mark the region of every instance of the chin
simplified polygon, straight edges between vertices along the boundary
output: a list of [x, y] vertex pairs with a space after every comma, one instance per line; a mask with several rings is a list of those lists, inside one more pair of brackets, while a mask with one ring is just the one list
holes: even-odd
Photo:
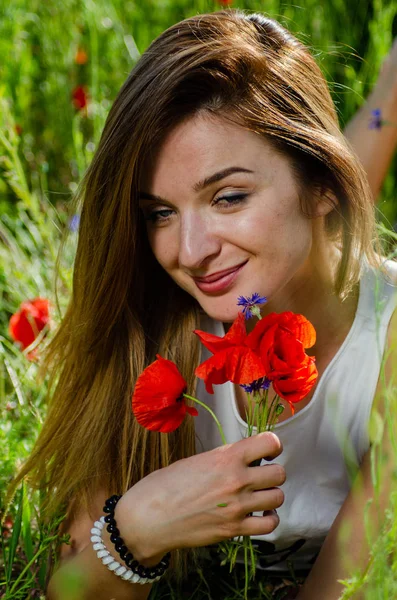
[[201, 308], [206, 314], [206, 315], [212, 319], [226, 323], [232, 323], [236, 319], [238, 315], [241, 311], [237, 304], [230, 305], [228, 302], [224, 301], [222, 306], [222, 301], [216, 306], [209, 302], [200, 303]]

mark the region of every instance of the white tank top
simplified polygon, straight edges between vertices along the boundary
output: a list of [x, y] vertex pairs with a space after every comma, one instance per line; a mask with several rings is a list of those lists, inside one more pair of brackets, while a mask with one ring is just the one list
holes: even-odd
[[[286, 497], [283, 506], [278, 509], [280, 523], [272, 534], [255, 537], [261, 556], [258, 566], [278, 571], [285, 570], [285, 559], [291, 560], [297, 573], [309, 570], [336, 516], [350, 489], [352, 480], [369, 446], [368, 423], [386, 342], [389, 322], [397, 302], [397, 262], [386, 261], [388, 277], [367, 266], [363, 267], [357, 310], [353, 324], [341, 347], [324, 372], [309, 404], [293, 416], [275, 426], [275, 431], [283, 443], [283, 453], [275, 460], [286, 468], [287, 479], [282, 488]], [[235, 442], [247, 436], [247, 425], [240, 415], [232, 383], [214, 386], [214, 395], [207, 394], [201, 379], [198, 384], [197, 395], [214, 410], [221, 423], [228, 443]], [[196, 436], [197, 452], [207, 451], [222, 444], [217, 428], [210, 415], [203, 409], [199, 409], [199, 415], [196, 419]], [[222, 337], [225, 333], [223, 324], [204, 316], [201, 326], [203, 330]], [[202, 361], [212, 355], [203, 347]]]

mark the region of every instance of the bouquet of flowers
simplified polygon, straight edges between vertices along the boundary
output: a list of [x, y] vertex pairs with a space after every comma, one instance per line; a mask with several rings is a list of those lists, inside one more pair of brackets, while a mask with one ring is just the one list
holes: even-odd
[[[213, 393], [213, 386], [229, 381], [244, 388], [247, 396], [245, 414], [248, 427], [248, 435], [272, 430], [287, 403], [290, 407], [293, 415], [296, 403], [306, 397], [316, 382], [318, 376], [314, 357], [308, 355], [305, 350], [312, 347], [316, 340], [316, 332], [311, 323], [302, 315], [289, 312], [271, 313], [262, 318], [259, 306], [267, 300], [256, 293], [249, 297], [239, 297], [237, 303], [242, 309], [226, 334], [222, 338], [199, 330], [195, 331], [203, 345], [213, 354], [196, 368], [195, 374], [204, 381], [207, 392]], [[217, 424], [223, 443], [227, 443], [217, 416], [205, 403], [187, 394], [187, 385], [174, 362], [157, 355], [157, 360], [146, 368], [137, 380], [132, 399], [132, 409], [137, 420], [142, 426], [150, 430], [168, 433], [179, 427], [187, 414], [197, 417], [198, 411], [191, 403], [199, 405], [209, 411]], [[222, 544], [221, 548], [232, 569], [240, 548], [244, 553], [247, 592], [249, 579], [255, 575], [256, 560], [251, 538], [246, 538]], [[258, 319], [249, 334], [246, 329], [246, 320], [254, 316]]]

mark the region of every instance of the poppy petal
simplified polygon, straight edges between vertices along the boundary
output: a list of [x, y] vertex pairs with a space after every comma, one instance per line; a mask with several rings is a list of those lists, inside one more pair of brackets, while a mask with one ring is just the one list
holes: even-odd
[[166, 433], [173, 431], [182, 423], [187, 411], [185, 400], [182, 395], [188, 386], [174, 363], [157, 355], [157, 359], [143, 371], [137, 380], [132, 398], [132, 409], [137, 420], [142, 426], [150, 430]]
[[216, 353], [197, 367], [195, 372], [196, 376], [203, 379], [208, 393], [213, 393], [213, 384], [222, 384], [228, 381], [238, 384], [246, 384], [265, 376], [265, 370], [261, 360], [251, 349], [237, 346]]
[[186, 405], [186, 412], [187, 412], [192, 416], [198, 416], [198, 414], [199, 414], [197, 409], [193, 407]]
[[215, 353], [237, 345], [242, 345], [247, 337], [245, 323], [245, 319], [243, 314], [239, 313], [237, 317], [228, 331], [225, 336], [222, 337], [207, 333], [200, 330], [195, 330], [194, 332], [199, 338], [202, 344], [213, 353]]

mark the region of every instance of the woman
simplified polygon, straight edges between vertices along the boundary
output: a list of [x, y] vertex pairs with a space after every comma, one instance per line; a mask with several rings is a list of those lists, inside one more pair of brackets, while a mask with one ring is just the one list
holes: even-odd
[[[326, 83], [308, 51], [280, 25], [257, 14], [227, 11], [190, 18], [168, 29], [146, 51], [124, 85], [109, 114], [101, 142], [83, 185], [84, 197], [71, 303], [51, 350], [53, 372], [59, 375], [47, 420], [34, 451], [22, 474], [29, 473], [38, 486], [45, 469], [49, 488], [48, 512], [68, 504], [67, 530], [71, 535], [71, 546], [64, 550], [65, 562], [49, 583], [48, 598], [59, 598], [68, 565], [84, 574], [84, 598], [148, 598], [150, 584], [131, 583], [104, 568], [90, 542], [91, 524], [103, 514], [103, 501], [113, 493], [123, 494], [113, 513], [125, 545], [142, 567], [157, 565], [170, 550], [177, 561], [185, 549], [208, 545], [240, 535], [253, 535], [283, 551], [303, 539], [296, 553], [297, 565], [306, 573], [330, 528], [325, 545], [299, 598], [338, 598], [341, 586], [336, 581], [344, 575], [336, 545], [340, 522], [349, 523], [360, 502], [352, 495], [341, 444], [351, 440], [350, 460], [356, 477], [360, 466], [370, 495], [367, 424], [381, 361], [373, 347], [375, 314], [374, 287], [382, 293], [382, 354], [395, 299], [389, 279], [395, 278], [396, 266], [388, 264], [381, 272], [373, 247], [374, 227], [371, 193], [363, 170], [342, 136]], [[316, 390], [301, 402], [293, 419], [286, 406], [276, 434], [263, 434], [244, 440], [244, 400], [239, 391], [220, 385], [212, 399], [224, 423], [230, 445], [221, 448], [211, 423], [201, 414], [197, 419], [197, 441], [191, 417], [172, 435], [153, 434], [141, 429], [131, 414], [131, 394], [137, 377], [158, 353], [175, 361], [192, 389], [200, 350], [192, 333], [201, 320], [208, 330], [222, 333], [237, 315], [236, 297], [255, 292], [268, 297], [263, 314], [288, 310], [303, 314], [316, 326], [317, 342], [314, 351], [320, 378]], [[328, 413], [337, 382], [346, 412], [334, 422]], [[120, 559], [105, 529], [102, 537], [111, 559]], [[360, 360], [365, 360], [361, 387], [355, 391]], [[249, 468], [252, 461], [264, 457], [275, 463]], [[352, 339], [361, 353], [349, 355]], [[363, 526], [354, 536], [358, 544], [364, 537]]]

